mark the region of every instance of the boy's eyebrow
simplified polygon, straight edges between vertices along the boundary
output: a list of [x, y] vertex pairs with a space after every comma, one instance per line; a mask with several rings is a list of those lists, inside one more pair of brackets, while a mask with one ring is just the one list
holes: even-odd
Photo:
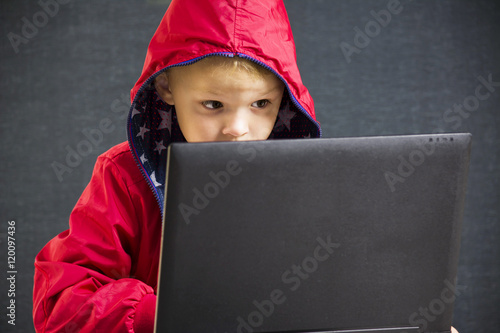
[[213, 90], [208, 89], [210, 90], [205, 91], [209, 94], [216, 95], [220, 95], [222, 94], [217, 91]]
[[284, 85], [278, 85], [270, 89], [266, 92], [263, 94], [266, 95], [275, 91], [279, 91], [283, 90], [284, 92]]

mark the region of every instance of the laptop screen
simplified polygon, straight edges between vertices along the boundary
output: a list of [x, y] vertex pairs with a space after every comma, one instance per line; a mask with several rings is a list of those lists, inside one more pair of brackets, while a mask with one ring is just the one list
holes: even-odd
[[462, 215], [471, 139], [469, 134], [429, 135], [331, 139], [285, 140], [233, 143], [190, 143], [172, 144], [169, 149], [162, 249], [156, 320], [156, 332], [399, 332], [450, 332], [454, 298], [458, 292], [455, 287]]

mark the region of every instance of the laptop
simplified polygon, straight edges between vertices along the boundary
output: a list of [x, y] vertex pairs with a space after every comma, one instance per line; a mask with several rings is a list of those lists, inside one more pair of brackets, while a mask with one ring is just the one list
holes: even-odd
[[450, 332], [454, 301], [464, 290], [456, 281], [461, 226], [471, 145], [471, 134], [444, 134], [376, 137], [261, 141], [257, 142], [177, 143], [170, 145], [168, 153], [166, 194], [155, 328], [156, 332], [245, 333], [264, 332], [399, 333]]

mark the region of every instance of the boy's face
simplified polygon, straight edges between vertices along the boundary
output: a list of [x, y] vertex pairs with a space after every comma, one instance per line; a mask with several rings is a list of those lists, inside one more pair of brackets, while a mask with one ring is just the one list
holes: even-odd
[[265, 75], [257, 75], [248, 73], [245, 69], [234, 69], [221, 66], [206, 65], [203, 60], [188, 66], [170, 68], [168, 75], [162, 74], [156, 80], [156, 89], [163, 100], [170, 105], [175, 105], [178, 123], [187, 142], [264, 140], [268, 138], [275, 124], [285, 85], [273, 74]]

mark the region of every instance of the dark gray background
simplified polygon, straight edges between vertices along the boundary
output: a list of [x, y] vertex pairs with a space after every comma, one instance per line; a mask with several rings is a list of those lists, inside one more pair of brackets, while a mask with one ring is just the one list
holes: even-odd
[[[315, 100], [318, 119], [322, 124], [325, 137], [335, 137], [448, 132], [471, 132], [474, 136], [473, 150], [465, 212], [458, 283], [467, 287], [456, 300], [454, 324], [462, 333], [498, 332], [499, 328], [500, 299], [499, 168], [500, 86], [478, 105], [467, 117], [454, 112], [455, 121], [445, 121], [446, 110], [471, 99], [479, 83], [478, 76], [500, 82], [500, 2], [495, 0], [469, 1], [450, 1], [401, 0], [402, 10], [378, 31], [374, 30], [369, 43], [347, 61], [340, 48], [342, 42], [355, 46], [355, 26], [363, 30], [366, 24], [374, 19], [370, 12], [385, 9], [390, 0], [365, 1], [285, 0], [297, 46], [297, 56], [303, 79]], [[31, 22], [42, 9], [35, 0], [2, 0], [0, 7], [1, 37], [0, 133], [1, 137], [0, 156], [0, 256], [1, 260], [0, 307], [0, 331], [31, 332], [33, 258], [45, 243], [67, 227], [69, 213], [90, 178], [97, 155], [126, 139], [124, 113], [128, 93], [141, 72], [147, 45], [168, 5], [168, 1], [110, 0], [73, 1], [59, 6], [59, 11], [32, 34], [16, 53], [8, 38], [10, 32], [22, 36], [23, 16]], [[17, 278], [16, 292], [17, 315], [15, 328], [7, 325], [6, 236], [8, 220], [16, 220]], [[65, 164], [67, 149], [84, 148], [85, 135], [83, 131], [98, 128], [102, 119], [107, 119], [113, 128], [88, 149], [89, 154], [78, 161], [58, 179], [52, 167], [53, 162]]]

